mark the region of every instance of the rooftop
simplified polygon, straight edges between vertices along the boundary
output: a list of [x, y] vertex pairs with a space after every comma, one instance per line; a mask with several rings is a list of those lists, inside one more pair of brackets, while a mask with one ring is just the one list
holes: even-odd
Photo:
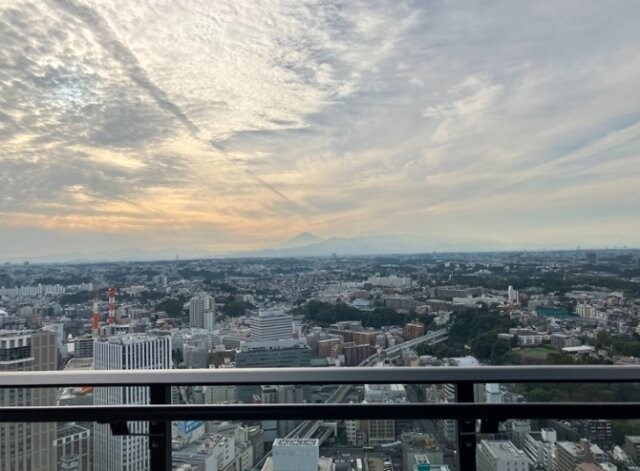
[[291, 438], [277, 438], [273, 443], [273, 447], [280, 446], [319, 446], [319, 439]]
[[483, 441], [483, 443], [486, 447], [492, 456], [499, 460], [509, 460], [515, 457], [527, 458], [523, 451], [519, 449], [510, 441]]

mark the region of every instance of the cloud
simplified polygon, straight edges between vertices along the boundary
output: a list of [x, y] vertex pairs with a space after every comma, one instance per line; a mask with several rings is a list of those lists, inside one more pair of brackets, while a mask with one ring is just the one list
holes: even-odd
[[[534, 245], [539, 238], [569, 240], [570, 227], [580, 228], [584, 245], [622, 236], [628, 244], [640, 244], [628, 221], [640, 216], [636, 208], [621, 202], [639, 199], [640, 106], [635, 93], [640, 76], [637, 19], [640, 7], [633, 1], [604, 5], [596, 1], [515, 5], [503, 1], [427, 3], [408, 1], [348, 2], [271, 0], [248, 5], [232, 1], [162, 0], [151, 2], [72, 0], [13, 2], [0, 7], [0, 225], [63, 234], [72, 230], [124, 235], [115, 244], [151, 241], [159, 247], [182, 241], [196, 247], [260, 246], [309, 229], [327, 237], [402, 232], [424, 237], [436, 231], [443, 239], [469, 233], [508, 244]], [[589, 229], [605, 219], [608, 228]]]

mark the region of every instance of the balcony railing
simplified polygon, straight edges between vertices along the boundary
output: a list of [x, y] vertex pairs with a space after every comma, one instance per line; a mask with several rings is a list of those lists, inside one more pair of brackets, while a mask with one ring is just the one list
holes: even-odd
[[[269, 420], [424, 419], [440, 420], [447, 419], [457, 420], [459, 470], [474, 471], [477, 431], [488, 433], [496, 431], [498, 422], [510, 419], [640, 419], [640, 402], [610, 403], [577, 402], [567, 403], [514, 403], [502, 404], [474, 403], [474, 384], [490, 383], [607, 383], [640, 382], [640, 366], [520, 366], [519, 367], [323, 368], [160, 370], [62, 372], [20, 372], [0, 374], [0, 388], [33, 388], [79, 386], [148, 386], [150, 390], [150, 405], [11, 407], [0, 407], [0, 422], [60, 422], [76, 421], [109, 423], [113, 433], [127, 433], [126, 421], [149, 421], [150, 470], [159, 471], [171, 469], [171, 420]], [[457, 394], [456, 403], [435, 404], [425, 403], [399, 404], [286, 404], [170, 405], [171, 386], [198, 385], [252, 385], [275, 384], [312, 385], [413, 384], [445, 384], [455, 384]]]

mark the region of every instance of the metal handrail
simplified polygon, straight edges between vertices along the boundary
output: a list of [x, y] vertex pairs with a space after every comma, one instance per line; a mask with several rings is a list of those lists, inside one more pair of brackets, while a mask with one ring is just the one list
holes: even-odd
[[0, 407], [0, 423], [25, 422], [52, 422], [67, 421], [107, 423], [135, 421], [226, 420], [322, 420], [426, 419], [431, 420], [473, 420], [504, 421], [510, 419], [640, 419], [640, 402], [607, 403], [597, 402], [572, 402], [568, 403], [508, 403], [500, 404], [478, 403], [452, 403], [430, 404], [417, 403], [403, 404], [234, 404], [212, 405], [129, 405], [107, 406], [54, 406]]
[[453, 367], [392, 367], [308, 368], [263, 368], [164, 370], [133, 370], [125, 371], [99, 370], [63, 372], [0, 372], [0, 388], [35, 387], [98, 386], [175, 385], [248, 385], [271, 384], [416, 384], [461, 383], [533, 383], [582, 382], [586, 383], [603, 382], [640, 382], [640, 366], [507, 366]]
[[[544, 403], [498, 404], [474, 403], [474, 385], [480, 383], [593, 383], [640, 382], [640, 366], [481, 366], [477, 367], [393, 367], [233, 369], [161, 370], [42, 372], [0, 372], [0, 388], [36, 388], [78, 386], [110, 387], [149, 386], [150, 405], [24, 407], [0, 407], [0, 422], [94, 421], [111, 424], [112, 431], [126, 431], [126, 421], [148, 421], [151, 470], [171, 470], [171, 421], [195, 419], [206, 420], [283, 420], [382, 419], [392, 420], [408, 418], [457, 420], [460, 470], [471, 471], [475, 470], [476, 421], [480, 419], [487, 428], [497, 427], [498, 421], [523, 418], [574, 419], [640, 419], [640, 402], [606, 403]], [[170, 405], [170, 386], [187, 385], [330, 384], [341, 385], [372, 384], [434, 384], [439, 383], [455, 384], [457, 403], [435, 404], [311, 404], [263, 405], [238, 404], [222, 405]]]

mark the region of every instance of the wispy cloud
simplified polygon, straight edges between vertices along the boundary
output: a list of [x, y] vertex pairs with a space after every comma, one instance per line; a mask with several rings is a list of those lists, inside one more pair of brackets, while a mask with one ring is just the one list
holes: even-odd
[[264, 2], [161, 0], [152, 2], [51, 0], [9, 2], [0, 7], [0, 225], [17, 236], [30, 228], [46, 234], [110, 234], [118, 244], [147, 243], [160, 247], [180, 243], [206, 248], [259, 245], [308, 229], [327, 236], [400, 232], [427, 237], [435, 231], [443, 238], [470, 234], [516, 246], [534, 245], [540, 240], [569, 240], [572, 227], [579, 231], [582, 244], [614, 242], [640, 244], [637, 227], [640, 209], [624, 202], [640, 199], [640, 104], [636, 92], [640, 77], [639, 33], [636, 22], [640, 9], [636, 2], [537, 2], [525, 5], [505, 1], [477, 2], [354, 2], [269, 0]]

